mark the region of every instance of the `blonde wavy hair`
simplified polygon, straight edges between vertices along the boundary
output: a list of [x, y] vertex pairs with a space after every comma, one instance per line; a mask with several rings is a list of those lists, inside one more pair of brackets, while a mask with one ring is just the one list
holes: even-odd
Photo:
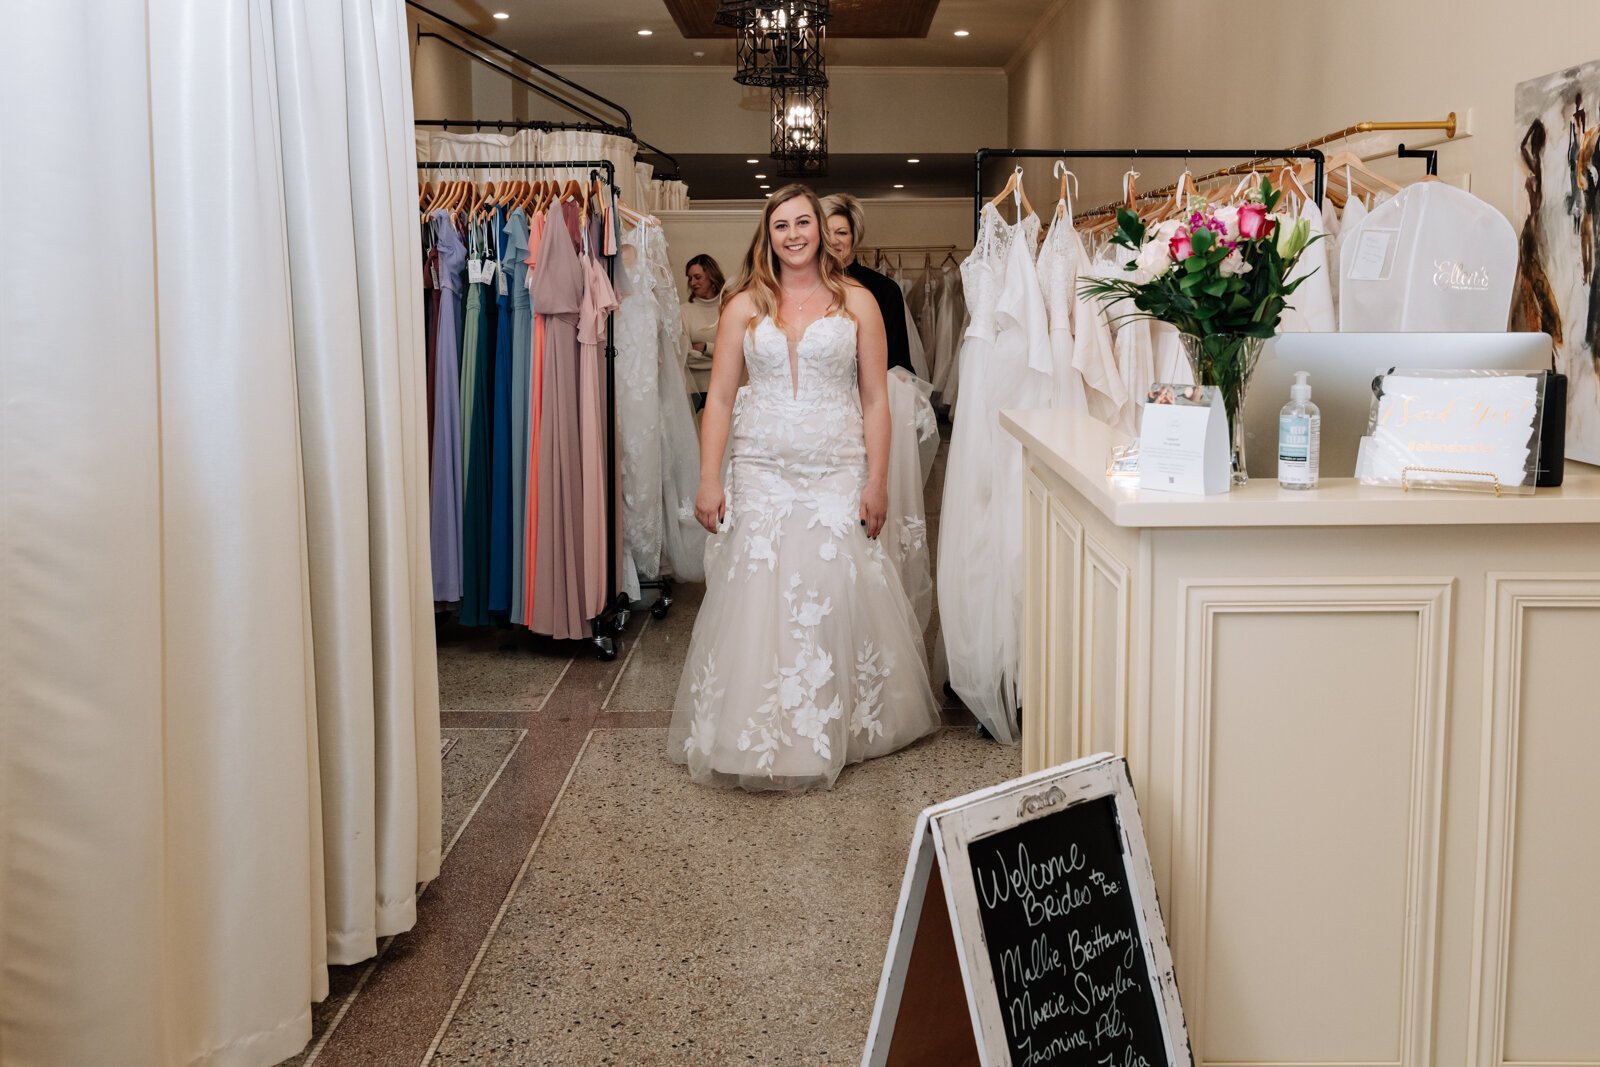
[[802, 196], [809, 201], [816, 222], [817, 252], [821, 283], [830, 291], [831, 303], [825, 314], [850, 314], [846, 311], [847, 287], [852, 283], [844, 269], [830, 252], [823, 232], [826, 220], [820, 199], [809, 186], [795, 182], [778, 190], [766, 202], [758, 228], [745, 255], [740, 276], [734, 285], [725, 290], [724, 303], [740, 292], [749, 292], [755, 312], [748, 328], [752, 331], [761, 320], [769, 316], [782, 328], [779, 312], [782, 294], [778, 278], [780, 262], [771, 241], [770, 230], [771, 216], [781, 205]]

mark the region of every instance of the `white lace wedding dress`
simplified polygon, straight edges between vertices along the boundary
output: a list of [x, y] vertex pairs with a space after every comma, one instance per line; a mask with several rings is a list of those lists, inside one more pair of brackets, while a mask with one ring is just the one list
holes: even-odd
[[745, 361], [751, 383], [738, 392], [733, 412], [726, 523], [706, 547], [707, 592], [693, 634], [668, 736], [668, 754], [700, 783], [758, 789], [831, 787], [844, 765], [894, 751], [938, 729], [940, 716], [929, 682], [921, 630], [898, 573], [881, 542], [868, 538], [859, 520], [860, 497], [868, 469], [857, 379], [855, 323], [840, 315], [814, 321], [796, 346], [797, 380], [791, 377], [789, 340], [769, 317], [745, 337]]

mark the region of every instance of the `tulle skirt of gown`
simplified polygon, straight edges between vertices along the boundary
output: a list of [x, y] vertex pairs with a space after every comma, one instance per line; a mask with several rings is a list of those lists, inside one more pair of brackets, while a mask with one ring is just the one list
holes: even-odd
[[860, 405], [794, 400], [747, 387], [738, 394], [733, 419], [727, 520], [705, 549], [707, 593], [696, 623], [668, 737], [668, 754], [702, 784], [769, 790], [830, 788], [845, 765], [890, 753], [938, 729], [941, 718], [929, 684], [921, 626], [893, 561], [881, 541], [869, 539], [858, 518], [866, 468]]

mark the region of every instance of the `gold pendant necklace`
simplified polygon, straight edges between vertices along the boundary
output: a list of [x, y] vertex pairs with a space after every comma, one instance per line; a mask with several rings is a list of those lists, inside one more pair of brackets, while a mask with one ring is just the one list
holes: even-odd
[[[796, 308], [799, 315], [803, 317], [806, 303], [819, 291], [823, 283], [819, 277], [819, 281], [808, 294], [797, 303]], [[785, 287], [784, 292], [793, 299], [793, 292]]]

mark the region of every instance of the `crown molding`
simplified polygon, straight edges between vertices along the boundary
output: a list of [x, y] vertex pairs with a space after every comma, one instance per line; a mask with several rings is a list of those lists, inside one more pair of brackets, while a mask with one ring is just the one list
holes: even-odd
[[1071, 0], [1055, 0], [1025, 37], [1004, 65], [1003, 69], [1008, 78], [1014, 75], [1015, 71], [1048, 31], [1067, 6]]

